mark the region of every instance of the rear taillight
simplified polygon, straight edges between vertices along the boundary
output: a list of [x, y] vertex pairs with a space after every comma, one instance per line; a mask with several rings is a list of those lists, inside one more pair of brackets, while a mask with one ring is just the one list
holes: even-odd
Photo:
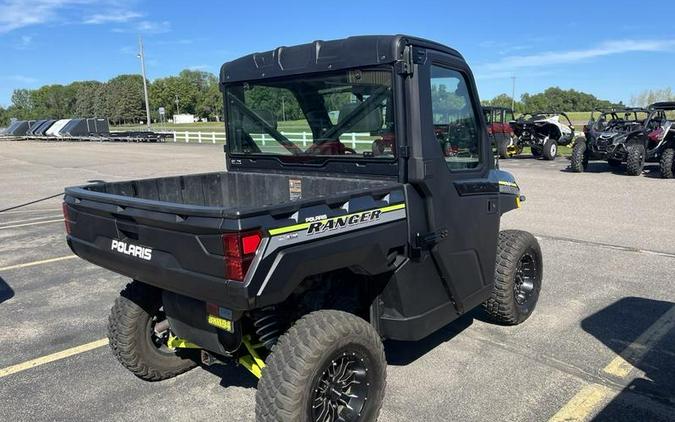
[[69, 209], [67, 203], [64, 202], [62, 205], [62, 209], [64, 218], [65, 228], [68, 235], [72, 234], [71, 233], [71, 222], [69, 213]]
[[225, 270], [225, 277], [232, 280], [243, 281], [250, 265], [261, 242], [262, 237], [260, 232], [228, 233], [223, 234], [222, 238], [224, 250]]

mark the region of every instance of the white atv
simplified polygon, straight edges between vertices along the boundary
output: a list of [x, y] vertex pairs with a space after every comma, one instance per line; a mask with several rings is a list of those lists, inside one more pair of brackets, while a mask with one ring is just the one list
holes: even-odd
[[566, 113], [544, 112], [537, 112], [533, 113], [526, 113], [522, 115], [516, 120], [510, 123], [516, 136], [515, 144], [515, 150], [522, 151], [523, 147], [530, 146], [533, 157], [537, 158], [542, 157], [547, 160], [554, 160], [557, 154], [557, 145], [569, 145], [574, 138], [574, 127]]

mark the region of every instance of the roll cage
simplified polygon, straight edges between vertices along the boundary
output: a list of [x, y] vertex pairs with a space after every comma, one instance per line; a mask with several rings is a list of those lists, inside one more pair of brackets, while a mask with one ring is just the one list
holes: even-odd
[[564, 117], [567, 122], [568, 127], [573, 125], [569, 117], [565, 112], [547, 111], [536, 111], [529, 113], [524, 113], [519, 116], [517, 120], [523, 122], [525, 121], [530, 122], [534, 122], [540, 120], [545, 120], [556, 116], [560, 116]]
[[[630, 127], [633, 130], [638, 130], [640, 126], [644, 125], [650, 114], [650, 110], [638, 107], [629, 107], [625, 108], [611, 108], [605, 109], [597, 108], [592, 111], [587, 127], [597, 131], [610, 131], [614, 129]], [[644, 116], [639, 116], [639, 113], [644, 113]], [[598, 115], [596, 118], [596, 112]]]

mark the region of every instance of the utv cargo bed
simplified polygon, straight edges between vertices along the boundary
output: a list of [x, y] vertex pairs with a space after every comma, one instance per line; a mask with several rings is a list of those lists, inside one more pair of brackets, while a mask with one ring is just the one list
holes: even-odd
[[349, 197], [367, 193], [388, 192], [391, 188], [400, 185], [393, 181], [320, 175], [276, 174], [272, 173], [217, 172], [210, 173], [118, 182], [102, 183], [66, 189], [66, 194], [78, 198], [118, 205], [163, 212], [183, 213], [194, 216], [239, 218], [269, 213], [284, 213], [299, 207], [328, 202], [332, 204], [346, 201]]

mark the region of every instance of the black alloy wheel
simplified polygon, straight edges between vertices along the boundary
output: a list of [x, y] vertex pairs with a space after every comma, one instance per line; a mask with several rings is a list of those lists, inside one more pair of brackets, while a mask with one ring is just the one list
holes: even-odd
[[356, 421], [360, 419], [360, 415], [368, 399], [370, 384], [366, 362], [369, 360], [367, 356], [354, 349], [350, 349], [337, 353], [324, 367], [314, 383], [312, 396], [310, 401], [312, 420], [316, 422], [351, 421]]

